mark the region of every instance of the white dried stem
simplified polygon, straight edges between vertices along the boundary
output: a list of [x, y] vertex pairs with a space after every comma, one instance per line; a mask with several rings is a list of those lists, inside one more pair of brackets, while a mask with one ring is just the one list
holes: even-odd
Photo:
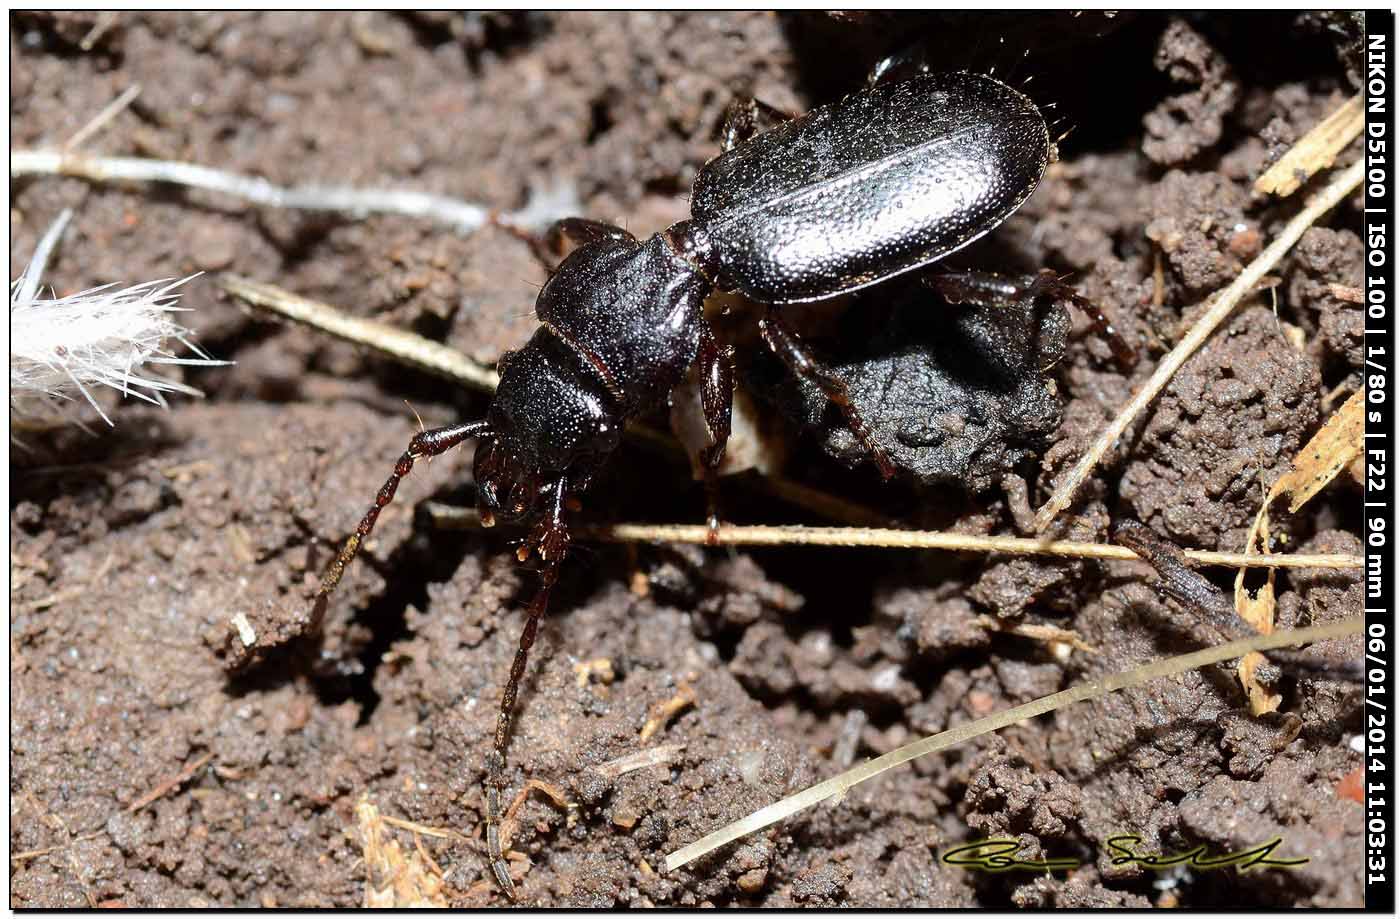
[[[475, 230], [494, 218], [492, 209], [448, 196], [410, 190], [366, 189], [325, 185], [279, 186], [260, 177], [242, 175], [192, 163], [143, 158], [93, 156], [72, 152], [38, 151], [11, 151], [10, 175], [67, 175], [99, 183], [122, 181], [165, 183], [231, 195], [263, 206], [345, 213], [357, 219], [380, 213], [430, 219], [449, 225], [461, 234]], [[546, 189], [533, 196], [528, 206], [515, 214], [494, 214], [495, 221], [532, 231], [577, 208], [570, 190], [562, 188]]]

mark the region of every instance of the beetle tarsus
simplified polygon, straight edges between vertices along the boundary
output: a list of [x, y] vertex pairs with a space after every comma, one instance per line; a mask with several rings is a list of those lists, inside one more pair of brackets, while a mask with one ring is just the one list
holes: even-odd
[[485, 791], [486, 805], [486, 841], [490, 868], [498, 884], [509, 900], [516, 900], [514, 882], [509, 873], [507, 864], [504, 858], [500, 836], [501, 819], [500, 798], [500, 789], [497, 782], [503, 779], [504, 764], [497, 765], [499, 759], [497, 751], [493, 750], [488, 756], [487, 774]]

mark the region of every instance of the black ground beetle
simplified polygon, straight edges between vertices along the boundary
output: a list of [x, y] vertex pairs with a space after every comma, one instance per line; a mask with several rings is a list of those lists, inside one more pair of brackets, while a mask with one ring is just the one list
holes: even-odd
[[[543, 242], [557, 248], [566, 237], [578, 244], [541, 289], [535, 309], [542, 325], [524, 347], [501, 357], [499, 387], [485, 420], [423, 431], [414, 437], [358, 527], [327, 571], [317, 594], [316, 616], [416, 459], [436, 456], [470, 438], [479, 438], [473, 466], [482, 521], [530, 519], [534, 527], [517, 553], [522, 562], [536, 549], [544, 563], [542, 586], [532, 601], [503, 696], [486, 778], [487, 842], [493, 871], [502, 887], [514, 896], [499, 844], [500, 798], [513, 707], [526, 660], [570, 540], [564, 516], [613, 452], [628, 421], [664, 402], [693, 365], [700, 371], [703, 410], [713, 440], [700, 459], [705, 469], [719, 465], [730, 431], [734, 375], [731, 349], [720, 344], [701, 307], [715, 289], [736, 291], [768, 307], [760, 326], [763, 339], [794, 373], [811, 380], [844, 412], [847, 422], [887, 478], [894, 468], [850, 401], [843, 381], [820, 364], [784, 320], [780, 306], [843, 295], [935, 262], [996, 228], [1029, 197], [1056, 153], [1045, 118], [1030, 98], [989, 76], [961, 71], [880, 83], [792, 119], [752, 99], [730, 105], [723, 130], [724, 152], [701, 168], [692, 187], [691, 217], [641, 242], [622, 228], [577, 217], [557, 222]], [[1122, 358], [1130, 353], [1099, 312], [1046, 271], [1023, 281], [972, 274], [941, 275], [939, 285], [949, 300], [967, 302], [1052, 297], [1085, 307]]]

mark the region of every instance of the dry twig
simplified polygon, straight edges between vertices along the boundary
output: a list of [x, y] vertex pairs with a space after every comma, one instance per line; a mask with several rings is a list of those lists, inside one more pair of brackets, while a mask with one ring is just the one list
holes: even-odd
[[161, 782], [127, 808], [127, 813], [134, 813], [159, 799], [182, 785], [193, 777], [198, 770], [208, 763], [214, 756], [213, 752], [209, 752], [186, 765], [176, 774]]
[[[861, 527], [815, 527], [795, 525], [753, 526], [721, 524], [714, 535], [707, 525], [622, 523], [578, 526], [574, 531], [579, 538], [618, 543], [695, 544], [741, 546], [814, 546], [942, 550], [986, 554], [1003, 554], [1128, 561], [1141, 560], [1130, 548], [1113, 544], [1047, 540], [1005, 536], [981, 536], [956, 532], [907, 530]], [[1255, 554], [1185, 549], [1185, 559], [1202, 566], [1358, 569], [1364, 564], [1360, 556], [1343, 554], [1300, 554], [1272, 555], [1266, 560]], [[477, 509], [428, 501], [423, 506], [436, 527], [457, 529], [481, 527]]]

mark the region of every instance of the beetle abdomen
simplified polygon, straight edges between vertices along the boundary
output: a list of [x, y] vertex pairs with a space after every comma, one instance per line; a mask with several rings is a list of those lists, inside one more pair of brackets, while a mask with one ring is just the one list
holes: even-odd
[[978, 238], [1014, 212], [1034, 189], [1051, 157], [1047, 123], [1031, 99], [988, 76], [965, 73], [925, 75], [865, 90], [757, 136], [709, 162], [699, 173], [692, 189], [691, 215], [704, 231], [724, 280], [757, 301], [779, 303], [821, 299], [856, 289], [934, 261]]

